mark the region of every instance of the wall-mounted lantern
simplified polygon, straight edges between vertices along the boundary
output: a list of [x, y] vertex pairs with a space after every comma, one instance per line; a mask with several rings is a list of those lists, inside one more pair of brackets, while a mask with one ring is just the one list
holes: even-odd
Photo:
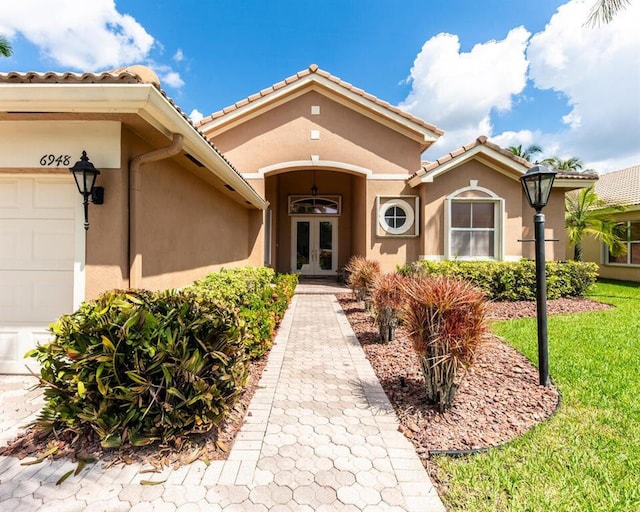
[[548, 203], [556, 172], [540, 165], [536, 165], [528, 170], [520, 179], [529, 204], [536, 210], [534, 217], [536, 280], [537, 327], [538, 343], [539, 383], [543, 386], [549, 386], [547, 308], [546, 302], [547, 296], [546, 285], [545, 241], [544, 230], [545, 216], [541, 211]]
[[86, 151], [82, 151], [82, 157], [70, 169], [74, 177], [78, 190], [83, 197], [84, 213], [84, 229], [88, 230], [89, 226], [88, 217], [88, 202], [90, 201], [95, 204], [103, 204], [104, 200], [104, 187], [95, 187], [95, 182], [97, 177], [100, 173], [89, 160]]

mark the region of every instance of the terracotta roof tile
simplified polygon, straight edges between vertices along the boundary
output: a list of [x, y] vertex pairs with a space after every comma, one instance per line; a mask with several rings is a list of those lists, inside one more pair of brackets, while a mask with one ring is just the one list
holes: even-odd
[[197, 133], [228, 166], [246, 183], [249, 188], [253, 188], [228, 159], [224, 155], [191, 120], [167, 94], [161, 87], [156, 74], [150, 69], [144, 66], [131, 66], [100, 73], [78, 73], [66, 72], [62, 73], [56, 72], [16, 72], [0, 73], [0, 84], [13, 84], [17, 83], [28, 84], [72, 84], [76, 83], [115, 84], [151, 84], [166, 99], [178, 114], [192, 126]]
[[[486, 136], [482, 135], [477, 138], [474, 142], [465, 145], [452, 151], [432, 162], [422, 162], [422, 168], [411, 176], [409, 179], [426, 174], [443, 164], [481, 145], [488, 147], [499, 153], [528, 168], [533, 166], [534, 164], [489, 141]], [[594, 174], [566, 171], [559, 171], [556, 177], [564, 179], [593, 180]]]
[[235, 104], [213, 113], [199, 121], [198, 126], [201, 126], [211, 121], [219, 118], [237, 109], [239, 104], [243, 106], [257, 100], [270, 94], [281, 88], [281, 83], [289, 85], [309, 75], [314, 74], [323, 77], [357, 95], [378, 105], [387, 109], [392, 112], [437, 134], [441, 136], [444, 132], [435, 126], [392, 105], [387, 102], [356, 87], [349, 83], [342, 80], [319, 68], [316, 64], [312, 64], [308, 68], [297, 73], [261, 91], [246, 98], [247, 102], [240, 101]]
[[441, 165], [481, 145], [488, 147], [510, 158], [516, 162], [528, 167], [534, 165], [522, 158], [513, 155], [510, 151], [504, 149], [497, 145], [488, 141], [486, 136], [482, 135], [472, 142], [454, 150], [439, 158], [433, 162], [423, 162], [420, 170], [412, 175], [410, 179], [427, 173]]
[[636, 165], [631, 167], [616, 171], [600, 175], [598, 182], [595, 185], [595, 190], [598, 196], [609, 203], [615, 204], [634, 205], [640, 205], [640, 165]]

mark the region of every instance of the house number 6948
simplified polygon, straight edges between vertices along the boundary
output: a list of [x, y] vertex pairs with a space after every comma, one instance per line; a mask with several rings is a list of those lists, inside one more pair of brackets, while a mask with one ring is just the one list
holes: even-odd
[[66, 167], [70, 165], [70, 161], [71, 157], [70, 155], [62, 155], [46, 154], [41, 157], [40, 161], [40, 165], [45, 166], [54, 166], [58, 167], [62, 165]]

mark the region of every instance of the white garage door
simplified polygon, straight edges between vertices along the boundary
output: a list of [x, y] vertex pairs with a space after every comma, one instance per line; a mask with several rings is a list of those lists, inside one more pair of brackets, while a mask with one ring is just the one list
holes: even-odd
[[[81, 199], [71, 176], [57, 177], [4, 177], [0, 174], [0, 373], [26, 373], [24, 353], [33, 347], [50, 339], [47, 326], [62, 314], [73, 311], [74, 301], [74, 261], [76, 254], [76, 208]], [[32, 362], [29, 367], [37, 369]]]

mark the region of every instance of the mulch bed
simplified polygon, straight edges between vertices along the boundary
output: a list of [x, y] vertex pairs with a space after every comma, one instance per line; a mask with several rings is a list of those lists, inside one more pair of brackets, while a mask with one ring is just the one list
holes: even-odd
[[[475, 363], [461, 380], [451, 409], [441, 413], [427, 403], [424, 396], [424, 382], [417, 357], [404, 330], [398, 327], [395, 340], [385, 344], [378, 342], [378, 333], [371, 314], [365, 311], [363, 303], [355, 301], [351, 294], [339, 294], [338, 298], [362, 346], [401, 422], [401, 430], [413, 443], [425, 466], [429, 456], [435, 452], [479, 450], [500, 445], [520, 436], [553, 413], [559, 402], [559, 392], [555, 386], [545, 387], [538, 385], [538, 371], [528, 359], [495, 336], [481, 346]], [[536, 302], [492, 303], [490, 317], [494, 319], [508, 319], [536, 316]], [[585, 299], [560, 299], [547, 302], [549, 314], [582, 312], [611, 307]]]

